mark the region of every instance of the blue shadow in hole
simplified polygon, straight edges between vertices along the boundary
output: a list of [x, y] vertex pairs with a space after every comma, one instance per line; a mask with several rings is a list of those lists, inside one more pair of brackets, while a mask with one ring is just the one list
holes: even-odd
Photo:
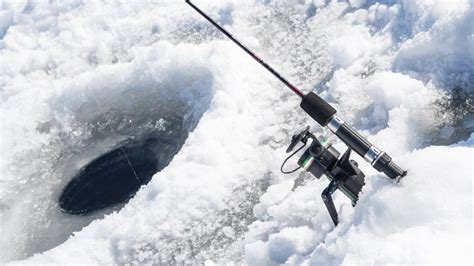
[[153, 175], [167, 166], [183, 144], [189, 132], [182, 130], [168, 132], [159, 135], [144, 137], [140, 139], [126, 141], [116, 148], [95, 159], [85, 166], [79, 172], [65, 187], [59, 199], [60, 208], [67, 213], [78, 215], [82, 215], [128, 201], [139, 189], [143, 185], [147, 184], [151, 179]]

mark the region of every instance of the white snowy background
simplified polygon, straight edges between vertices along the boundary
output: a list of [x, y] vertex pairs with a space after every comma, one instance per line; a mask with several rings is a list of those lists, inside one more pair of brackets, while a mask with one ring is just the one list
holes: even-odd
[[[345, 146], [320, 127], [298, 108], [299, 99], [182, 1], [156, 1], [4, 0], [0, 2], [0, 263], [69, 263], [134, 264], [231, 263], [255, 265], [281, 264], [298, 265], [414, 263], [472, 263], [474, 132], [474, 17], [472, 0], [251, 0], [193, 1], [305, 92], [315, 91], [331, 103], [341, 116], [409, 172], [397, 185], [355, 156], [366, 175], [366, 183], [355, 209], [341, 192], [334, 194], [341, 222], [335, 229], [319, 194], [329, 182], [324, 178], [318, 180], [300, 172], [285, 176], [278, 171], [291, 135], [308, 124], [315, 133], [329, 137], [342, 152]], [[107, 130], [110, 123], [120, 129], [122, 119], [127, 117], [137, 133], [161, 118], [140, 103], [152, 97], [158, 105], [167, 104], [158, 95], [184, 99], [190, 106], [188, 116], [202, 118], [170, 165], [157, 174], [121, 209], [108, 210], [84, 217], [69, 216], [59, 211], [57, 204], [59, 193], [79, 168], [118, 142]], [[306, 178], [304, 183], [292, 190], [297, 177]]]

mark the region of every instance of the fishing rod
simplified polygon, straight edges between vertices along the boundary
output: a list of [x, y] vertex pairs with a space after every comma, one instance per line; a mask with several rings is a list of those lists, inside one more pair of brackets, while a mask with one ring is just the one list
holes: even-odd
[[193, 4], [190, 0], [186, 0], [186, 4], [187, 3], [201, 15], [208, 20], [211, 24], [217, 28], [225, 35], [246, 52], [254, 59], [264, 67], [268, 70], [296, 94], [302, 98], [304, 97], [303, 92], [293, 85], [276, 71], [259, 57], [244, 45], [236, 39], [228, 32], [213, 20], [206, 14]]
[[[302, 98], [300, 107], [321, 126], [327, 128], [348, 146], [347, 151], [338, 159], [340, 154], [332, 145], [320, 140], [309, 132], [309, 127], [292, 137], [291, 143], [286, 152], [291, 152], [300, 141], [304, 145], [290, 155], [284, 162], [281, 169], [283, 173], [290, 173], [302, 168], [319, 178], [324, 174], [331, 180], [329, 185], [323, 192], [323, 199], [335, 224], [338, 223], [337, 214], [331, 196], [336, 189], [340, 190], [350, 198], [354, 205], [364, 184], [364, 175], [360, 170], [356, 162], [349, 159], [351, 150], [360, 155], [378, 171], [385, 173], [389, 178], [398, 181], [408, 173], [394, 163], [389, 155], [373, 145], [338, 116], [336, 110], [330, 104], [313, 92], [305, 94], [239, 41], [189, 0], [184, 0], [190, 6], [255, 60], [264, 67], [297, 95]], [[287, 160], [307, 145], [308, 140], [311, 140], [311, 144], [298, 161], [299, 168], [289, 172], [284, 171], [283, 167]]]

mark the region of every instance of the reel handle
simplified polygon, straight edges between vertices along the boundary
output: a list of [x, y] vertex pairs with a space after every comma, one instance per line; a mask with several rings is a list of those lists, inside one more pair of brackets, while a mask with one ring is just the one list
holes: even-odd
[[304, 130], [299, 133], [292, 136], [292, 138], [291, 142], [286, 151], [286, 153], [288, 153], [292, 152], [295, 147], [300, 141], [306, 144], [308, 138], [310, 133], [309, 132], [310, 127], [308, 125]]

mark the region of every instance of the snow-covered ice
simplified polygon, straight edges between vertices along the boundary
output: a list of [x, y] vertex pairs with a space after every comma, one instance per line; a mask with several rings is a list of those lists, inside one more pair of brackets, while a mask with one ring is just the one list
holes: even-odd
[[[355, 208], [341, 192], [334, 195], [341, 222], [335, 229], [319, 194], [329, 182], [311, 178], [302, 172], [284, 176], [279, 171], [291, 135], [309, 123], [315, 133], [327, 136], [341, 152], [345, 146], [298, 109], [299, 99], [182, 1], [163, 0], [137, 1], [47, 1], [3, 0], [0, 12], [0, 263], [184, 264], [221, 264], [230, 263], [256, 265], [288, 264], [292, 265], [456, 263], [472, 264], [474, 133], [474, 3], [470, 0], [356, 0], [340, 1], [318, 0], [251, 0], [193, 1], [305, 92], [315, 91], [331, 103], [341, 116], [410, 172], [401, 182], [396, 184], [356, 157], [366, 176], [366, 185]], [[59, 211], [57, 201], [60, 192], [78, 169], [128, 136], [138, 135], [157, 126], [166, 128], [166, 123], [152, 106], [172, 106], [175, 102], [185, 103], [185, 116], [192, 131], [183, 147], [168, 167], [159, 172], [127, 204], [82, 217], [70, 216]], [[292, 191], [297, 177], [306, 181]]]

